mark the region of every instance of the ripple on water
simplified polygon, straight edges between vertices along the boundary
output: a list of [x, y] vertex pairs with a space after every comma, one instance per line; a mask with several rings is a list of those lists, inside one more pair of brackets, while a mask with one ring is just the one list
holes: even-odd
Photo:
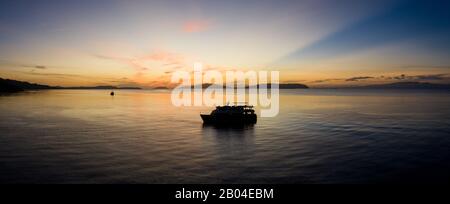
[[100, 91], [59, 90], [0, 97], [0, 109], [2, 113], [0, 143], [0, 182], [17, 183], [331, 183], [402, 182], [440, 182], [450, 179], [449, 129], [450, 121], [449, 93], [394, 94], [372, 93], [367, 95], [357, 94], [348, 91], [344, 93], [300, 92], [281, 93], [280, 115], [274, 118], [259, 118], [257, 125], [241, 128], [221, 128], [202, 125], [199, 113], [210, 111], [209, 107], [172, 107], [169, 93], [145, 91], [121, 91], [113, 98]]

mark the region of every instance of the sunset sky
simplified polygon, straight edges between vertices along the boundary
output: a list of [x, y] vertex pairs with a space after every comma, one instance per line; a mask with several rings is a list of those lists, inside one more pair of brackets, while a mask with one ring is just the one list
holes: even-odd
[[223, 71], [228, 70], [279, 70], [281, 83], [303, 83], [313, 87], [342, 86], [410, 81], [423, 81], [437, 83], [450, 83], [450, 1], [324, 1], [320, 0], [300, 1], [224, 1], [199, 0], [157, 1], [90, 0], [66, 1], [15, 1], [2, 2], [0, 8], [0, 77], [52, 85], [73, 86], [108, 85], [152, 87], [157, 86], [168, 86], [172, 71], [192, 69], [194, 62], [202, 62], [207, 69]]

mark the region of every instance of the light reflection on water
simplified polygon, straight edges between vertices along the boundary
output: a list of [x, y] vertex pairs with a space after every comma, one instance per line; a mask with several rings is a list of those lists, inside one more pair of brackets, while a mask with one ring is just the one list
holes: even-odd
[[449, 182], [450, 162], [450, 96], [449, 92], [332, 90], [282, 90], [280, 98], [280, 114], [273, 118], [258, 118], [257, 125], [237, 128], [203, 126], [198, 113], [211, 111], [210, 107], [173, 107], [170, 101], [170, 92], [162, 91], [118, 90], [112, 98], [107, 91], [93, 90], [54, 90], [23, 93], [0, 97], [1, 120], [0, 125], [0, 181], [10, 183], [352, 183], [395, 182]]

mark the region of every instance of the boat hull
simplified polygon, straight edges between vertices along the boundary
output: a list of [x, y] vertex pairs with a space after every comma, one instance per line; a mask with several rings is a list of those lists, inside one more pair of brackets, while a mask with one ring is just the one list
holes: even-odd
[[200, 115], [202, 119], [205, 124], [214, 124], [225, 125], [229, 124], [233, 125], [238, 124], [254, 124], [257, 122], [257, 118], [255, 114], [249, 115], [230, 115], [226, 114], [222, 115], [208, 115], [200, 114]]

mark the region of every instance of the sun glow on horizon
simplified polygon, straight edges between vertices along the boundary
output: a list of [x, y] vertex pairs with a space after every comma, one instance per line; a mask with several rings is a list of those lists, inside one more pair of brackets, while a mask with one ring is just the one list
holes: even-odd
[[447, 11], [448, 4], [437, 2], [429, 3], [417, 1], [346, 1], [340, 2], [322, 0], [318, 1], [257, 1], [253, 2], [227, 1], [146, 1], [142, 2], [112, 1], [65, 2], [60, 1], [53, 4], [30, 2], [26, 5], [16, 2], [10, 2], [0, 7], [0, 77], [58, 86], [80, 86], [103, 85], [151, 87], [169, 86], [172, 72], [183, 70], [191, 70], [194, 62], [203, 62], [205, 69], [218, 71], [237, 70], [269, 70], [280, 71], [280, 83], [302, 83], [312, 87], [349, 86], [406, 81], [416, 81], [442, 83], [450, 83], [450, 15]]

